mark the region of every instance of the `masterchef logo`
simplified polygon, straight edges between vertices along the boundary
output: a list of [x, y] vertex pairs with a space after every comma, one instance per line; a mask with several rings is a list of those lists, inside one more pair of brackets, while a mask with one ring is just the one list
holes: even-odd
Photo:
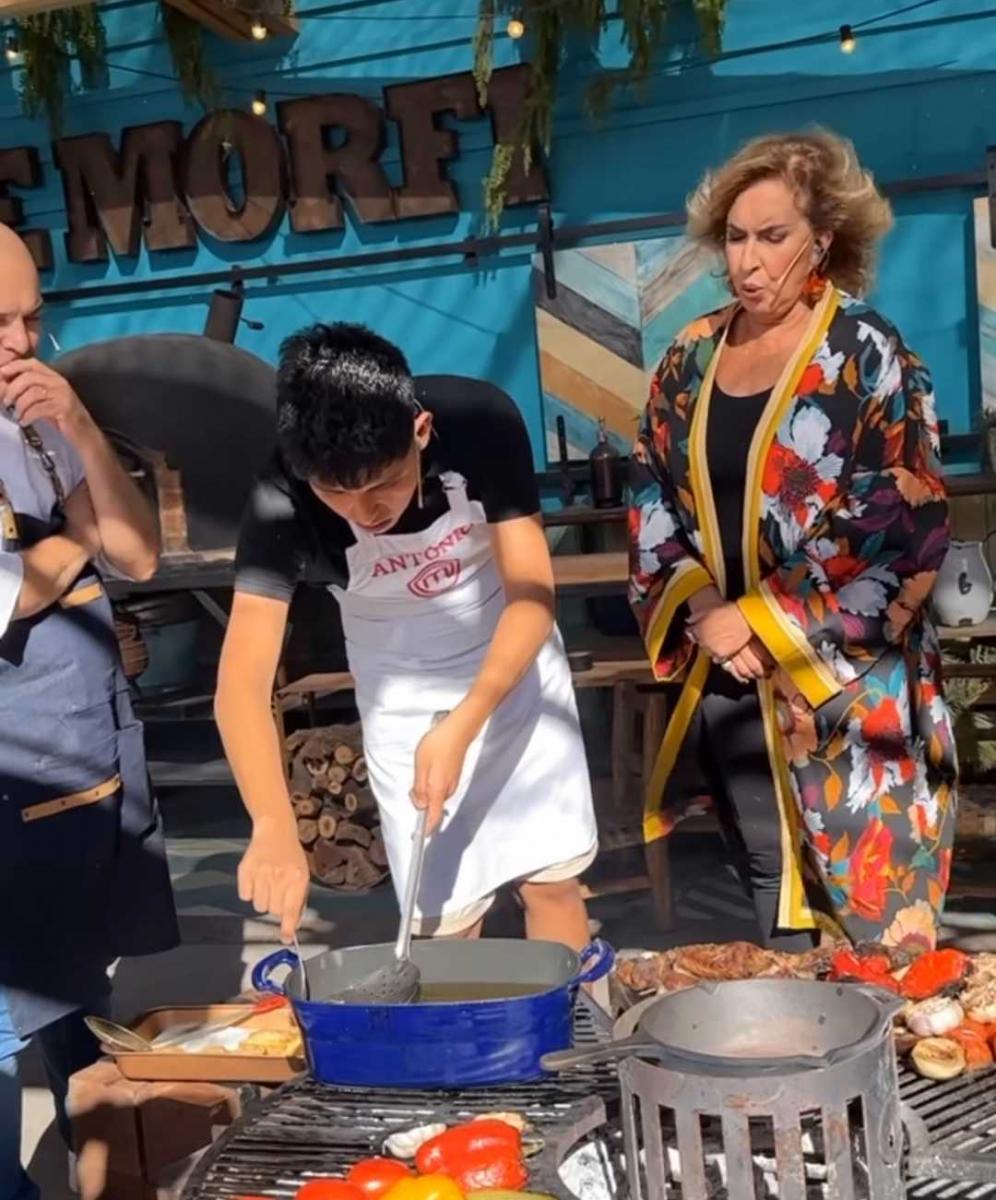
[[372, 572], [374, 578], [415, 570], [416, 574], [405, 585], [414, 595], [424, 598], [435, 596], [454, 586], [460, 576], [461, 560], [449, 556], [472, 530], [471, 524], [455, 528], [437, 542], [429, 545], [424, 550], [387, 556], [377, 561]]
[[428, 598], [441, 594], [454, 586], [459, 578], [461, 567], [460, 561], [456, 559], [441, 559], [436, 562], [426, 565], [407, 584], [408, 589], [417, 597]]

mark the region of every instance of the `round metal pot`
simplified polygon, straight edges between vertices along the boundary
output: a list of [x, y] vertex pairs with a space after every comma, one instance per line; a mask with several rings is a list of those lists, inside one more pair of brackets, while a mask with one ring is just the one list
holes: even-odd
[[[392, 960], [392, 944], [333, 950], [306, 961], [306, 985], [297, 955], [283, 948], [257, 964], [251, 979], [256, 990], [288, 995], [301, 1028], [311, 1073], [319, 1081], [348, 1085], [408, 1087], [457, 1087], [529, 1080], [542, 1076], [541, 1057], [571, 1045], [574, 1007], [579, 986], [602, 978], [611, 970], [615, 953], [605, 942], [595, 941], [579, 955], [557, 943], [489, 938], [481, 941], [424, 941], [413, 944], [411, 953], [425, 984], [488, 984], [539, 988], [531, 994], [500, 999], [423, 1002], [400, 1005], [356, 1005], [321, 999], [340, 993], [352, 983]], [[270, 976], [282, 964], [293, 969], [283, 984], [276, 984]]]
[[642, 1056], [697, 1073], [754, 1075], [823, 1068], [859, 1055], [888, 1038], [893, 1018], [904, 1002], [890, 992], [858, 985], [792, 980], [764, 979], [738, 982], [705, 983], [657, 999], [642, 1012], [632, 1036], [604, 1044], [545, 1055], [543, 1065], [546, 1070], [563, 1070], [597, 1060]]

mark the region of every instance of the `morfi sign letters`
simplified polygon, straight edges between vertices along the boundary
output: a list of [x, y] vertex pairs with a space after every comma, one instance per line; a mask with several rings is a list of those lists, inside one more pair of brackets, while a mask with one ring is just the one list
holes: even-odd
[[[488, 117], [496, 142], [512, 141], [526, 96], [528, 67], [516, 66], [496, 71], [489, 86], [488, 107], [481, 110], [470, 72], [386, 87], [383, 108], [359, 94], [333, 93], [283, 101], [277, 105], [277, 130], [264, 119], [234, 109], [205, 116], [185, 138], [180, 122], [163, 121], [124, 129], [118, 148], [106, 132], [56, 139], [52, 153], [66, 199], [66, 255], [71, 262], [88, 263], [138, 254], [142, 241], [150, 252], [193, 248], [199, 231], [224, 243], [250, 242], [272, 233], [287, 212], [292, 232], [335, 231], [344, 228], [344, 200], [360, 223], [389, 222], [459, 212], [459, 199], [444, 164], [458, 155], [458, 135], [440, 125], [439, 118], [448, 112], [463, 120]], [[8, 190], [41, 187], [44, 181], [35, 147], [0, 148], [0, 221], [18, 229], [42, 269], [54, 263], [49, 230], [24, 228], [23, 203]], [[535, 163], [527, 175], [518, 156], [509, 178], [508, 203], [538, 202], [548, 195], [542, 167]], [[398, 126], [403, 182], [393, 186], [380, 163], [388, 118]], [[236, 194], [231, 182], [237, 169], [242, 179]]]

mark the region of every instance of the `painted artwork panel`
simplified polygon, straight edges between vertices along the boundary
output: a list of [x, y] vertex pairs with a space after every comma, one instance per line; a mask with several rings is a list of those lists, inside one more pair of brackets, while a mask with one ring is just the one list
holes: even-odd
[[548, 298], [540, 258], [534, 258], [536, 320], [543, 399], [543, 414], [548, 464], [559, 462], [556, 417], [564, 417], [570, 459], [584, 459], [596, 443], [599, 417], [605, 419], [611, 441], [619, 452], [628, 455], [646, 398], [649, 376], [672, 338], [691, 320], [724, 304], [729, 297], [712, 255], [679, 235], [554, 252], [557, 298]]
[[991, 243], [989, 205], [988, 199], [984, 197], [974, 200], [974, 215], [981, 379], [983, 412], [986, 417], [996, 417], [996, 252]]

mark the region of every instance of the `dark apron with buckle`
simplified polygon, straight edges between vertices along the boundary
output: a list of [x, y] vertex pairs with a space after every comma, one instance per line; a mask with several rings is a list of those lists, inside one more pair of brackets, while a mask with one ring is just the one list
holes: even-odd
[[[115, 632], [111, 605], [98, 574], [89, 565], [62, 600], [34, 617], [12, 621], [0, 641], [0, 739], [0, 979], [17, 1033], [25, 1037], [107, 992], [106, 969], [117, 957], [161, 952], [177, 945], [179, 938], [160, 817], [146, 769], [142, 727], [133, 712]], [[50, 521], [17, 518], [17, 543], [10, 545], [11, 515], [1, 523], [7, 549], [24, 549], [62, 528], [64, 495], [54, 464], [32, 430], [27, 441], [41, 459], [56, 492]]]

